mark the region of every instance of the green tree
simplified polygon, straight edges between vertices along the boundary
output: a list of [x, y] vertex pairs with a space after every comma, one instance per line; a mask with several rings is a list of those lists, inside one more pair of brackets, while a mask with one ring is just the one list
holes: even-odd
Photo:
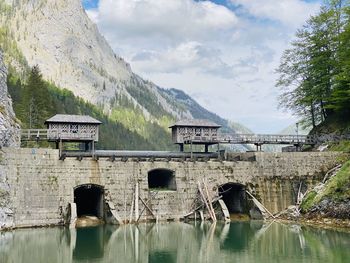
[[[339, 83], [339, 74], [345, 70], [340, 62], [349, 56], [342, 53], [341, 46], [348, 47], [344, 37], [342, 37], [344, 27], [347, 23], [344, 19], [344, 11], [349, 1], [333, 0], [326, 5], [322, 7], [318, 15], [311, 17], [301, 29], [297, 31], [296, 38], [291, 44], [291, 48], [286, 50], [283, 55], [278, 69], [279, 77], [276, 86], [282, 88], [282, 94], [280, 98], [280, 106], [293, 112], [314, 127], [319, 123], [323, 121], [333, 114], [333, 110], [338, 108], [340, 102], [339, 97], [344, 96], [344, 86], [335, 92], [337, 79]], [[340, 95], [334, 97], [334, 94]]]
[[27, 128], [44, 128], [44, 122], [54, 111], [54, 106], [52, 102], [51, 98], [45, 83], [43, 79], [38, 66], [34, 66], [31, 70], [28, 80], [26, 84], [23, 89], [22, 99], [19, 111], [20, 116], [19, 116], [22, 121], [24, 120], [24, 126]]
[[334, 87], [330, 100], [331, 102], [329, 108], [333, 109], [335, 112], [343, 117], [345, 116], [349, 116], [350, 112], [350, 8], [346, 7], [344, 10], [344, 15], [345, 25], [344, 30], [340, 33], [339, 37], [339, 41], [338, 60], [339, 70], [335, 76]]

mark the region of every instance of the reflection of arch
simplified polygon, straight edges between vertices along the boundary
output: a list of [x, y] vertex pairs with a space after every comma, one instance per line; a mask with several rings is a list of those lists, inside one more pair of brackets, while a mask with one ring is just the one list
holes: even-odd
[[176, 191], [176, 185], [175, 174], [173, 170], [162, 168], [157, 168], [159, 169], [154, 169], [148, 172], [148, 183], [149, 189], [170, 190]]
[[76, 203], [77, 211], [77, 216], [80, 217], [84, 215], [90, 215], [95, 216], [99, 218], [103, 218], [104, 213], [104, 190], [103, 186], [98, 185], [94, 184], [83, 184], [85, 185], [80, 185], [74, 188], [74, 202]]
[[246, 194], [245, 190], [245, 186], [237, 183], [227, 183], [222, 185], [218, 187], [219, 195], [223, 197], [222, 198], [226, 205], [228, 209], [230, 214], [243, 213], [249, 214], [249, 209], [248, 207]]

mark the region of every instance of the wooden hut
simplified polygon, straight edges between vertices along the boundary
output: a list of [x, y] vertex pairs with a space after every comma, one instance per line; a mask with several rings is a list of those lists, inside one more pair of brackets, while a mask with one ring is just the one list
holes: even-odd
[[99, 131], [99, 126], [101, 122], [95, 119], [90, 116], [84, 115], [74, 115], [58, 114], [45, 121], [48, 131], [48, 140], [56, 142], [58, 146], [58, 142], [82, 142], [86, 144], [86, 148], [91, 142], [93, 148], [94, 143], [98, 141]]
[[218, 131], [221, 126], [213, 122], [207, 120], [195, 119], [187, 119], [183, 120], [180, 120], [168, 128], [172, 128], [172, 137], [173, 143], [180, 145], [180, 150], [183, 151], [184, 149], [184, 144], [192, 144], [205, 145], [205, 152], [208, 152], [208, 145], [218, 144]]

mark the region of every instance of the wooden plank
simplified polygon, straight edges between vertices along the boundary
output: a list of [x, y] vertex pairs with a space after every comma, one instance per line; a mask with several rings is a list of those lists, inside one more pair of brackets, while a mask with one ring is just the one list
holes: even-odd
[[230, 214], [226, 205], [223, 200], [218, 200], [220, 206], [224, 215], [225, 222], [229, 222], [231, 221], [230, 216]]
[[110, 211], [111, 212], [113, 216], [117, 221], [120, 225], [124, 224], [123, 220], [121, 218], [118, 214], [116, 209], [115, 208], [113, 203], [109, 201], [107, 203], [109, 207]]
[[144, 202], [144, 201], [140, 196], [139, 198], [141, 201], [142, 203], [143, 201], [144, 205], [144, 208], [141, 212], [137, 221], [138, 222], [141, 216], [146, 208], [150, 211], [154, 218], [155, 216], [148, 206], [146, 205], [158, 194], [158, 190], [156, 193], [155, 191], [155, 195], [154, 193], [149, 200], [146, 200], [148, 201], [144, 203]]
[[213, 221], [216, 222], [217, 220], [214, 209], [212, 205], [212, 200], [208, 190], [208, 188], [205, 180], [203, 178], [203, 183], [204, 187], [207, 197], [207, 198], [211, 212], [213, 217]]
[[138, 206], [139, 195], [138, 182], [136, 182], [135, 187], [135, 221], [137, 221], [139, 216], [139, 204]]
[[201, 184], [198, 180], [198, 187], [200, 194], [202, 197], [203, 202], [204, 202], [207, 209], [212, 220], [214, 221], [214, 216], [213, 218], [212, 212], [209, 205], [207, 200], [205, 196], [201, 187]]
[[151, 209], [144, 200], [140, 197], [139, 198], [145, 207], [147, 208], [154, 218], [156, 218], [156, 216]]
[[269, 212], [267, 208], [253, 196], [250, 192], [246, 190], [246, 192], [253, 200], [253, 201], [259, 209], [260, 211], [268, 213], [272, 218], [276, 218], [275, 217], [271, 212]]

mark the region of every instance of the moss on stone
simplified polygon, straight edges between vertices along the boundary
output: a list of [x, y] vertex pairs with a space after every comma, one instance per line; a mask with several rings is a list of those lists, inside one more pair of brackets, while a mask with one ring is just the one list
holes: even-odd
[[302, 212], [307, 212], [310, 208], [316, 205], [322, 201], [322, 200], [327, 199], [334, 201], [340, 202], [345, 200], [350, 199], [350, 160], [348, 160], [343, 166], [339, 172], [326, 183], [322, 190], [317, 193], [315, 191], [311, 191], [304, 199], [301, 205]]
[[300, 207], [303, 212], [307, 212], [315, 203], [315, 198], [317, 195], [318, 194], [314, 191], [312, 191], [308, 193], [303, 200]]

